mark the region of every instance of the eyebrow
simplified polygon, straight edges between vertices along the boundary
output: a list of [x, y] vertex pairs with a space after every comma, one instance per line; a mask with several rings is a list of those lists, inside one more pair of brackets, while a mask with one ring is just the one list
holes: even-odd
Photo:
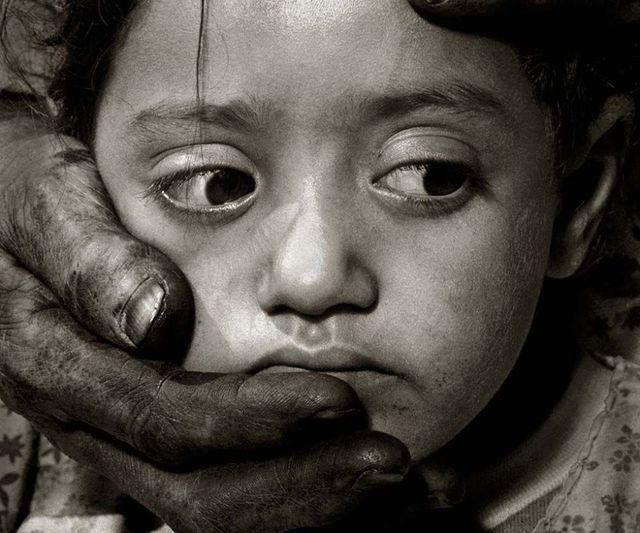
[[187, 130], [191, 132], [198, 131], [193, 127], [202, 124], [212, 124], [221, 128], [245, 130], [263, 130], [275, 117], [275, 107], [254, 98], [246, 100], [235, 99], [223, 104], [204, 103], [195, 101], [177, 102], [169, 100], [164, 101], [143, 110], [136, 115], [130, 123], [128, 127], [131, 133], [143, 136], [161, 134], [168, 130]]
[[412, 91], [396, 94], [369, 96], [363, 100], [364, 112], [373, 113], [386, 117], [404, 114], [423, 108], [435, 108], [457, 114], [470, 115], [488, 115], [492, 116], [506, 114], [507, 111], [502, 101], [489, 90], [467, 82], [449, 83], [442, 87], [427, 87]]
[[[418, 110], [428, 108], [461, 115], [508, 116], [507, 110], [503, 102], [489, 90], [476, 85], [461, 81], [441, 87], [423, 87], [413, 90], [400, 90], [384, 94], [346, 95], [338, 109], [324, 117], [336, 128], [345, 128], [364, 117], [374, 117], [379, 120], [408, 114]], [[129, 133], [144, 138], [179, 132], [196, 133], [200, 125], [212, 125], [220, 128], [246, 132], [263, 131], [283, 114], [275, 103], [250, 97], [244, 100], [233, 99], [221, 104], [206, 102], [165, 100], [141, 111], [132, 120], [128, 126]]]

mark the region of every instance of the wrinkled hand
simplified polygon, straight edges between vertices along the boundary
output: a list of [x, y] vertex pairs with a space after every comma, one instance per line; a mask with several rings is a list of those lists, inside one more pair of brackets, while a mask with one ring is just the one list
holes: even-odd
[[104, 441], [100, 442], [87, 433], [76, 432], [65, 451], [79, 462], [92, 465], [161, 518], [177, 533], [218, 532], [278, 532], [301, 528], [329, 526], [350, 515], [374, 492], [401, 481], [408, 468], [408, 454], [400, 443], [388, 435], [368, 432], [357, 433], [327, 441], [314, 447], [275, 458], [249, 462], [240, 461], [210, 466], [193, 472], [175, 473], [160, 469], [142, 461]]
[[588, 2], [571, 2], [567, 0], [410, 0], [411, 4], [429, 14], [437, 16], [454, 18], [477, 17], [493, 17], [497, 15], [517, 13], [527, 15], [547, 12], [556, 9], [568, 9], [574, 11], [578, 17], [586, 8], [593, 9], [605, 9], [616, 12], [617, 16], [624, 22], [640, 22], [640, 0], [599, 0]]
[[[368, 432], [336, 437], [339, 429], [362, 413], [356, 394], [347, 384], [329, 376], [311, 374], [223, 375], [186, 372], [169, 363], [150, 363], [132, 357], [131, 352], [179, 354], [191, 331], [192, 299], [186, 279], [166, 257], [127, 234], [114, 214], [93, 164], [80, 142], [39, 131], [31, 120], [16, 120], [0, 122], [0, 282], [0, 395], [8, 406], [30, 420], [68, 454], [94, 466], [181, 531], [210, 531], [214, 525], [233, 524], [239, 529], [277, 530], [331, 523], [368, 492], [406, 473], [407, 450], [392, 437]], [[302, 447], [301, 435], [313, 428], [332, 438], [315, 450]], [[206, 462], [209, 468], [177, 474], [177, 466]], [[292, 449], [296, 449], [276, 456], [274, 450]]]

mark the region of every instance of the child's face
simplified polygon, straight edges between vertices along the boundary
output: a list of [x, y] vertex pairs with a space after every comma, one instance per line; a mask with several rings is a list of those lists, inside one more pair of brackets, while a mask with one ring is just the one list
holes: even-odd
[[142, 4], [124, 38], [99, 107], [95, 148], [99, 166], [122, 221], [135, 235], [168, 254], [186, 274], [195, 292], [197, 311], [195, 338], [185, 366], [192, 369], [229, 372], [311, 370], [330, 373], [352, 384], [367, 408], [373, 427], [403, 439], [417, 461], [443, 445], [475, 417], [502, 384], [518, 355], [529, 328], [547, 265], [557, 197], [552, 176], [552, 151], [543, 110], [538, 106], [513, 50], [495, 41], [441, 29], [421, 19], [404, 0], [210, 0], [200, 74], [203, 109], [196, 114], [196, 73], [200, 1], [159, 0]]

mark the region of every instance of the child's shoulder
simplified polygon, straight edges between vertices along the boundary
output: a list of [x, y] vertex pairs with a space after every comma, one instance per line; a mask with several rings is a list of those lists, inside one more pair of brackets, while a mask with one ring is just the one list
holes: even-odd
[[593, 423], [588, 440], [559, 492], [547, 510], [546, 517], [536, 528], [535, 533], [570, 531], [591, 532], [614, 531], [622, 533], [640, 533], [640, 365], [620, 358], [602, 357], [600, 361], [612, 368], [611, 386], [604, 408]]

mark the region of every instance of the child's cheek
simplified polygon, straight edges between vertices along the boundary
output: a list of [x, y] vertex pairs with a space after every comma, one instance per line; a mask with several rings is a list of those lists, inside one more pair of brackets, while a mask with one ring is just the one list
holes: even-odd
[[185, 367], [192, 369], [225, 372], [245, 371], [252, 364], [259, 353], [264, 351], [269, 342], [276, 342], [273, 320], [259, 308], [256, 296], [274, 252], [295, 221], [300, 209], [299, 205], [292, 203], [282, 205], [260, 220], [258, 224], [244, 224], [236, 220], [237, 227], [217, 228], [204, 239], [199, 232], [191, 242], [190, 249], [186, 249], [181, 239], [169, 253], [191, 282], [195, 298], [197, 322], [194, 336]]
[[[390, 402], [391, 394], [384, 399], [373, 395], [365, 399], [376, 428], [394, 434], [406, 442], [417, 457], [433, 452], [449, 440], [477, 415], [500, 387], [516, 360], [529, 330], [543, 280], [551, 235], [552, 220], [543, 212], [529, 208], [519, 211], [513, 216], [491, 216], [480, 223], [458, 226], [448, 237], [441, 233], [438, 239], [424, 235], [424, 246], [417, 248], [395, 249], [383, 285], [387, 298], [382, 293], [377, 318], [380, 327], [370, 340], [370, 346], [388, 346], [388, 356], [395, 358], [394, 365], [414, 390], [413, 397], [402, 392]], [[398, 262], [397, 257], [413, 258]]]

